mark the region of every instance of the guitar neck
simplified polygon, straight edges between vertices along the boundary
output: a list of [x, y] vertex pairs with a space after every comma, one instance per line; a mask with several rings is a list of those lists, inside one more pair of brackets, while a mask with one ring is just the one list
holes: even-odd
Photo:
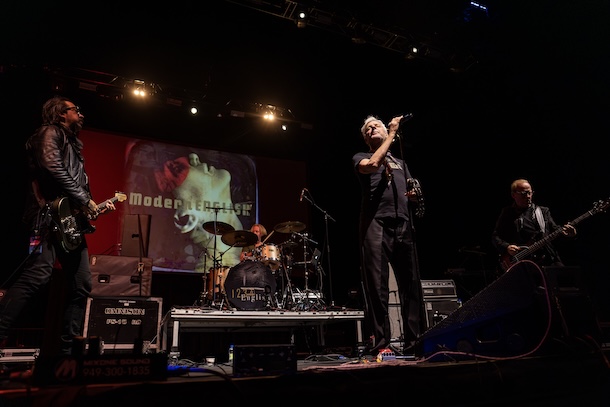
[[[514, 256], [516, 261], [523, 260], [527, 258], [532, 254], [561, 235], [563, 232], [563, 228], [559, 227], [549, 234], [543, 238], [537, 241], [531, 245], [526, 249], [519, 252]], [[583, 220], [593, 215], [593, 211], [589, 211], [570, 222], [568, 224], [575, 226]]]
[[[563, 233], [563, 227], [559, 227], [546, 236], [510, 257], [506, 254], [501, 256], [501, 268], [505, 271], [513, 264], [517, 263], [518, 261], [525, 260], [535, 252], [559, 236]], [[603, 201], [599, 201], [595, 203], [593, 208], [570, 222], [566, 223], [570, 225], [575, 226], [582, 221], [598, 213], [603, 212], [610, 206], [610, 199]]]
[[105, 201], [99, 204], [98, 207], [101, 210], [105, 209], [108, 204], [109, 203], [113, 203], [117, 202], [118, 198], [118, 197], [115, 196], [115, 197], [108, 199]]

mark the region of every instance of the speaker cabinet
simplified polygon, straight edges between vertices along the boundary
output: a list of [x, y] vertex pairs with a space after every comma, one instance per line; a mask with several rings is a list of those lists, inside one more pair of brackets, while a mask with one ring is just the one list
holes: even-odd
[[430, 328], [446, 318], [460, 306], [457, 298], [435, 299], [428, 299], [424, 298], [424, 303], [426, 319], [426, 327]]
[[[557, 288], [549, 285], [543, 271], [532, 261], [521, 261], [514, 265], [505, 273], [423, 334], [416, 346], [416, 353], [426, 357], [444, 351], [454, 352], [465, 357], [483, 356], [490, 357], [516, 357], [550, 349], [544, 345], [551, 339], [571, 335], [560, 325], [565, 325], [565, 317], [574, 305], [571, 301], [572, 297], [557, 297]], [[579, 320], [594, 320], [592, 309], [583, 310], [581, 303]], [[589, 330], [594, 332], [596, 328], [587, 323], [588, 329], [578, 325], [577, 331]], [[561, 303], [567, 308], [559, 312]], [[451, 358], [456, 358], [456, 354], [452, 354]]]
[[139, 297], [96, 297], [88, 299], [85, 315], [85, 320], [83, 336], [89, 339], [90, 351], [93, 338], [97, 338], [103, 342], [103, 352], [107, 354], [115, 352], [130, 351], [141, 353], [135, 346], [142, 346], [142, 352], [158, 351], [159, 338], [161, 324], [162, 306], [162, 298], [158, 297], [143, 298]]
[[452, 280], [423, 280], [421, 281], [426, 321], [426, 327], [430, 328], [445, 318], [460, 306], [457, 296], [456, 283]]
[[103, 255], [90, 255], [90, 265], [92, 276], [92, 289], [91, 296], [145, 296], [147, 297], [151, 295], [152, 266], [152, 259], [135, 257]]

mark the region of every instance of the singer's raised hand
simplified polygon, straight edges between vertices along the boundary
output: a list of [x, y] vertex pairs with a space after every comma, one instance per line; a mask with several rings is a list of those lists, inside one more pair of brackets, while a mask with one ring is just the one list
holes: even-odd
[[388, 125], [388, 132], [396, 132], [398, 129], [401, 121], [403, 117], [403, 115], [398, 115], [400, 116], [396, 116], [393, 118], [392, 119]]

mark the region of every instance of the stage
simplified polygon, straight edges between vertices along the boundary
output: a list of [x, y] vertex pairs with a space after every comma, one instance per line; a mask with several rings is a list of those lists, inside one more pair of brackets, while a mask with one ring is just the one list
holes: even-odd
[[[610, 324], [599, 320], [583, 290], [540, 290], [542, 274], [532, 267], [524, 267], [503, 276], [429, 328], [420, 338], [412, 355], [398, 349], [390, 349], [380, 357], [365, 354], [362, 325], [365, 313], [361, 310], [324, 308], [303, 310], [244, 310], [173, 306], [162, 315], [159, 311], [162, 304], [155, 298], [106, 298], [98, 304], [105, 311], [96, 315], [105, 337], [120, 338], [119, 332], [129, 334], [119, 348], [106, 343], [101, 354], [90, 338], [87, 353], [66, 357], [48, 357], [31, 350], [30, 361], [5, 360], [0, 393], [0, 407], [107, 407], [158, 406], [217, 403], [279, 403], [342, 406], [346, 403], [421, 403], [426, 406], [479, 406], [490, 405], [547, 406], [598, 405], [606, 399], [610, 383]], [[13, 352], [11, 357], [22, 357]]]
[[449, 361], [436, 361], [414, 358], [379, 361], [370, 356], [352, 358], [334, 354], [313, 356], [295, 361], [295, 370], [288, 369], [283, 374], [265, 375], [235, 376], [232, 363], [218, 363], [210, 364], [169, 358], [165, 378], [153, 380], [119, 380], [112, 382], [37, 386], [32, 384], [32, 377], [27, 373], [15, 371], [10, 379], [4, 378], [0, 392], [0, 406], [5, 407], [103, 407], [114, 407], [186, 405], [206, 405], [210, 403], [277, 403], [335, 406], [358, 402], [417, 402], [427, 406], [478, 406], [489, 405], [550, 406], [597, 405], [606, 398], [610, 383], [610, 368], [608, 364], [608, 350], [576, 349], [565, 348], [563, 353], [520, 358]]

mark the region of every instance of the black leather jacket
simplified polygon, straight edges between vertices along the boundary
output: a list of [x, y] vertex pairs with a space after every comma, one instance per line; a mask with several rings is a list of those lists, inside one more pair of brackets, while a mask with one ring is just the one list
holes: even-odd
[[29, 223], [33, 220], [40, 209], [42, 201], [48, 203], [62, 196], [68, 197], [73, 208], [80, 208], [87, 205], [91, 197], [89, 185], [89, 180], [84, 167], [84, 159], [81, 153], [82, 143], [72, 131], [59, 124], [42, 125], [28, 140], [26, 146], [31, 184], [23, 220]]

